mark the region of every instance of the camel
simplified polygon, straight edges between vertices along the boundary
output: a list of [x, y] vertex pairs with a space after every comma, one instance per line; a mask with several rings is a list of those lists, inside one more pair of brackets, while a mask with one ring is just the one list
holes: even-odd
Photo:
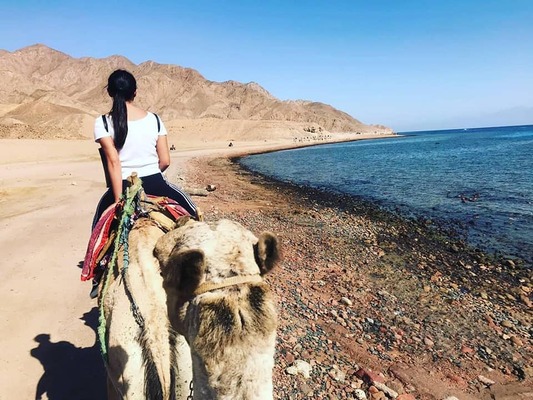
[[270, 233], [263, 233], [257, 238], [240, 224], [225, 219], [211, 225], [182, 216], [174, 229], [166, 233], [151, 218], [141, 218], [136, 221], [128, 236], [129, 262], [126, 275], [120, 273], [122, 266], [121, 256], [113, 274], [114, 278], [99, 297], [105, 319], [108, 383], [108, 399], [205, 399], [273, 399], [272, 374], [277, 318], [274, 300], [262, 276], [270, 271], [278, 260], [278, 245], [276, 237]]
[[194, 399], [215, 400], [246, 399], [265, 400], [273, 398], [272, 376], [277, 318], [275, 303], [262, 276], [271, 271], [279, 258], [277, 237], [266, 231], [257, 238], [240, 224], [227, 220], [222, 220], [212, 226], [189, 219], [178, 228], [160, 238], [155, 246], [155, 254], [160, 262], [164, 288], [167, 295], [168, 314], [172, 327], [185, 338], [190, 347], [193, 367]]

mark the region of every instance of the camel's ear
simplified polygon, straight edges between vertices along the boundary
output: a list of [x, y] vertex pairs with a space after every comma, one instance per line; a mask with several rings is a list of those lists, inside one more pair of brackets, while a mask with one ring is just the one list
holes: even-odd
[[275, 235], [269, 232], [263, 232], [259, 237], [258, 243], [254, 245], [254, 253], [256, 262], [260, 269], [262, 275], [264, 275], [272, 270], [272, 269], [278, 261], [279, 259], [278, 239]]
[[161, 265], [165, 288], [174, 288], [181, 296], [186, 298], [191, 297], [194, 292], [200, 283], [205, 271], [205, 256], [202, 250], [187, 250], [181, 251], [175, 248], [170, 254], [166, 265]]

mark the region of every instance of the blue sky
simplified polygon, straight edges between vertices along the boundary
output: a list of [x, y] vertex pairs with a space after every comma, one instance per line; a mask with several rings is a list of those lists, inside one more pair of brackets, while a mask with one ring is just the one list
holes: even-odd
[[11, 51], [39, 42], [75, 57], [105, 57], [119, 53], [137, 64], [148, 60], [194, 68], [206, 78], [215, 81], [257, 82], [279, 99], [303, 99], [324, 102], [344, 111], [365, 123], [385, 124], [398, 131], [498, 125], [533, 124], [533, 0], [425, 0], [277, 1], [160, 1], [151, 5], [145, 1], [103, 1], [79, 2], [55, 0], [41, 1], [0, 1], [0, 48]]

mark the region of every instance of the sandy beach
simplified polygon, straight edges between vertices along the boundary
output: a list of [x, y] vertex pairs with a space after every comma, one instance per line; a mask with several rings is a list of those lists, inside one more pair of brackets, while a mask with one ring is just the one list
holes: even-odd
[[[281, 141], [236, 143], [230, 148], [227, 141], [187, 144], [176, 141], [167, 178], [186, 189], [203, 189], [209, 184], [217, 187], [206, 196], [193, 196], [208, 221], [226, 217], [238, 221], [257, 234], [266, 229], [279, 235], [283, 251], [282, 264], [267, 278], [279, 301], [280, 322], [274, 375], [276, 399], [350, 399], [359, 388], [370, 398], [427, 399], [533, 399], [531, 321], [531, 273], [509, 260], [496, 260], [474, 251], [419, 222], [406, 221], [354, 200], [271, 182], [241, 169], [230, 159], [244, 154], [310, 144]], [[95, 338], [97, 318], [96, 301], [89, 298], [90, 283], [80, 281], [80, 262], [84, 257], [93, 211], [105, 187], [96, 145], [90, 140], [0, 140], [0, 246], [3, 256], [0, 286], [1, 321], [0, 399], [105, 399], [105, 373]], [[309, 379], [286, 371], [298, 359], [309, 362], [313, 370]]]

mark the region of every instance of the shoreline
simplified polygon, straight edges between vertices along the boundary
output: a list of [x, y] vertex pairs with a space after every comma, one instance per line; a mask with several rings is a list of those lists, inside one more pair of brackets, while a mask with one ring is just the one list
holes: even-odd
[[[479, 381], [479, 376], [488, 377], [498, 387], [532, 387], [530, 368], [532, 361], [530, 299], [532, 284], [529, 273], [518, 265], [502, 263], [448, 238], [420, 221], [409, 221], [380, 209], [374, 204], [352, 198], [276, 181], [248, 171], [235, 162], [244, 155], [196, 157], [188, 165], [185, 182], [199, 186], [213, 184], [218, 188], [205, 197], [195, 198], [208, 220], [227, 217], [238, 221], [256, 233], [266, 229], [277, 233], [284, 248], [283, 266], [268, 279], [281, 301], [281, 325], [275, 376], [281, 393], [300, 393], [311, 390], [315, 399], [327, 394], [317, 382], [329, 382], [329, 392], [342, 397], [358, 379], [355, 370], [366, 367], [383, 374], [386, 382], [421, 399], [441, 399], [454, 393], [460, 399], [478, 399], [489, 387]], [[319, 370], [311, 381], [290, 381], [284, 371], [294, 360], [299, 358], [316, 364]], [[346, 375], [346, 381], [341, 384], [330, 377], [334, 365]], [[407, 370], [410, 378], [399, 379], [398, 368]], [[342, 297], [349, 300], [349, 307], [341, 302]]]
[[[511, 260], [522, 268], [527, 269], [531, 269], [532, 265], [531, 261], [527, 259], [527, 255], [521, 254], [511, 254], [501, 249], [494, 248], [488, 249], [484, 249], [472, 242], [468, 240], [466, 223], [459, 221], [441, 219], [422, 216], [410, 216], [399, 210], [393, 210], [377, 202], [358, 195], [347, 194], [315, 188], [277, 179], [253, 170], [241, 164], [240, 160], [252, 154], [238, 156], [228, 158], [239, 168], [266, 181], [274, 182], [278, 185], [287, 187], [295, 191], [308, 192], [312, 192], [316, 198], [321, 198], [326, 203], [336, 202], [338, 207], [342, 209], [349, 207], [340, 205], [344, 202], [361, 204], [363, 208], [375, 210], [374, 213], [379, 214], [388, 215], [390, 219], [397, 219], [430, 232], [437, 232], [443, 241], [454, 242], [458, 244], [461, 248], [470, 253], [482, 254], [484, 258], [501, 263]], [[264, 154], [277, 151], [279, 150], [270, 150], [263, 152], [254, 154]], [[333, 202], [332, 198], [340, 199]]]
[[[392, 206], [383, 205], [378, 201], [374, 201], [355, 194], [345, 194], [319, 189], [315, 189], [319, 192], [324, 192], [328, 195], [354, 199], [361, 202], [402, 219], [406, 221], [414, 222], [418, 221], [423, 225], [431, 226], [452, 241], [462, 242], [462, 247], [472, 252], [483, 253], [485, 258], [491, 258], [496, 262], [502, 263], [510, 260], [524, 268], [533, 268], [533, 260], [526, 249], [516, 248], [513, 249], [501, 247], [495, 247], [489, 244], [494, 238], [491, 235], [483, 237], [474, 231], [474, 236], [478, 235], [478, 241], [468, 238], [471, 234], [470, 229], [467, 222], [456, 219], [450, 219], [427, 216], [424, 214], [413, 214], [409, 215], [405, 210], [396, 209]], [[281, 149], [269, 149], [261, 151], [248, 152], [243, 154], [229, 157], [232, 161], [248, 172], [260, 176], [266, 180], [274, 181], [278, 184], [291, 186], [295, 188], [300, 188], [298, 184], [281, 180], [252, 170], [241, 164], [240, 160], [248, 156], [263, 154], [286, 150], [291, 150], [295, 148], [283, 148]], [[408, 137], [408, 135], [394, 135], [374, 138], [364, 138], [359, 140], [389, 139], [393, 138]], [[334, 144], [358, 141], [356, 140], [348, 140], [331, 143], [328, 144]], [[296, 148], [318, 146], [324, 143], [317, 143], [306, 146], [300, 146]]]

